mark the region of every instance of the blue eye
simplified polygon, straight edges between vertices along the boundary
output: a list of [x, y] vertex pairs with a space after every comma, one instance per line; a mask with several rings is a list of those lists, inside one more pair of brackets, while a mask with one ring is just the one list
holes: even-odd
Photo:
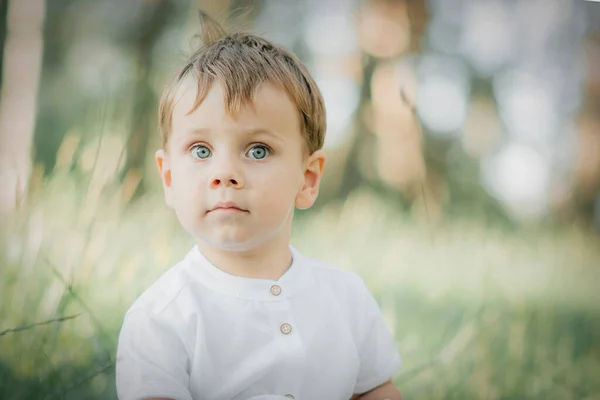
[[195, 145], [191, 150], [192, 156], [199, 159], [204, 159], [209, 158], [212, 154], [211, 150], [207, 147], [203, 145]]
[[266, 158], [270, 153], [270, 151], [266, 146], [262, 145], [255, 145], [247, 152], [247, 156], [253, 159], [260, 160]]

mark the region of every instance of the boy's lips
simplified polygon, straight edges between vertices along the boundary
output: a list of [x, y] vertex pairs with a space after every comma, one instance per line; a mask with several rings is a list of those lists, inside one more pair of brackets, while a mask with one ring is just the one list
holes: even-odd
[[206, 212], [208, 213], [215, 212], [215, 211], [227, 213], [245, 212], [249, 211], [241, 207], [234, 202], [228, 201], [225, 202], [219, 202], [214, 205], [211, 209]]

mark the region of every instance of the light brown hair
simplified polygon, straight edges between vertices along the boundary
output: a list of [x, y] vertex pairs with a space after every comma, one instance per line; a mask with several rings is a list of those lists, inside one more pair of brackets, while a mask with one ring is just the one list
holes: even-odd
[[289, 51], [282, 47], [278, 46], [259, 36], [248, 33], [237, 33], [229, 34], [214, 20], [200, 11], [202, 46], [194, 52], [183, 67], [167, 84], [160, 100], [159, 111], [159, 125], [163, 148], [166, 149], [171, 131], [173, 110], [175, 105], [175, 95], [182, 81], [190, 76], [198, 82], [197, 98], [189, 113], [195, 111], [205, 98], [213, 83], [217, 82], [222, 85], [226, 110], [230, 113], [236, 113], [242, 105], [252, 101], [257, 88], [264, 83], [271, 83], [279, 86], [285, 91], [297, 107], [299, 114], [301, 131], [304, 137], [308, 153], [312, 154], [323, 146], [326, 128], [326, 119], [324, 103], [321, 93], [306, 67]]

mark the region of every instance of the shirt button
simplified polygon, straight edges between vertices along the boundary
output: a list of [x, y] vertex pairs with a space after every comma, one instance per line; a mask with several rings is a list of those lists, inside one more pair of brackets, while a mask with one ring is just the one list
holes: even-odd
[[285, 395], [283, 396], [291, 399], [295, 399], [293, 395], [289, 394], [287, 394]]
[[281, 287], [277, 285], [273, 285], [272, 287], [271, 285], [270, 291], [272, 295], [276, 296], [280, 295], [281, 291]]
[[292, 331], [292, 329], [291, 325], [287, 323], [283, 323], [280, 327], [280, 329], [282, 333], [287, 335], [288, 334]]

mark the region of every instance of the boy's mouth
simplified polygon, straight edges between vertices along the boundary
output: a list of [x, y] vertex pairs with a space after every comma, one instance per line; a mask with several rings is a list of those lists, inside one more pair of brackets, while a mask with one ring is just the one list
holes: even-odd
[[235, 202], [228, 201], [226, 202], [219, 202], [214, 205], [211, 209], [206, 212], [209, 213], [216, 212], [223, 213], [230, 213], [245, 212], [249, 212], [249, 211], [237, 205]]

